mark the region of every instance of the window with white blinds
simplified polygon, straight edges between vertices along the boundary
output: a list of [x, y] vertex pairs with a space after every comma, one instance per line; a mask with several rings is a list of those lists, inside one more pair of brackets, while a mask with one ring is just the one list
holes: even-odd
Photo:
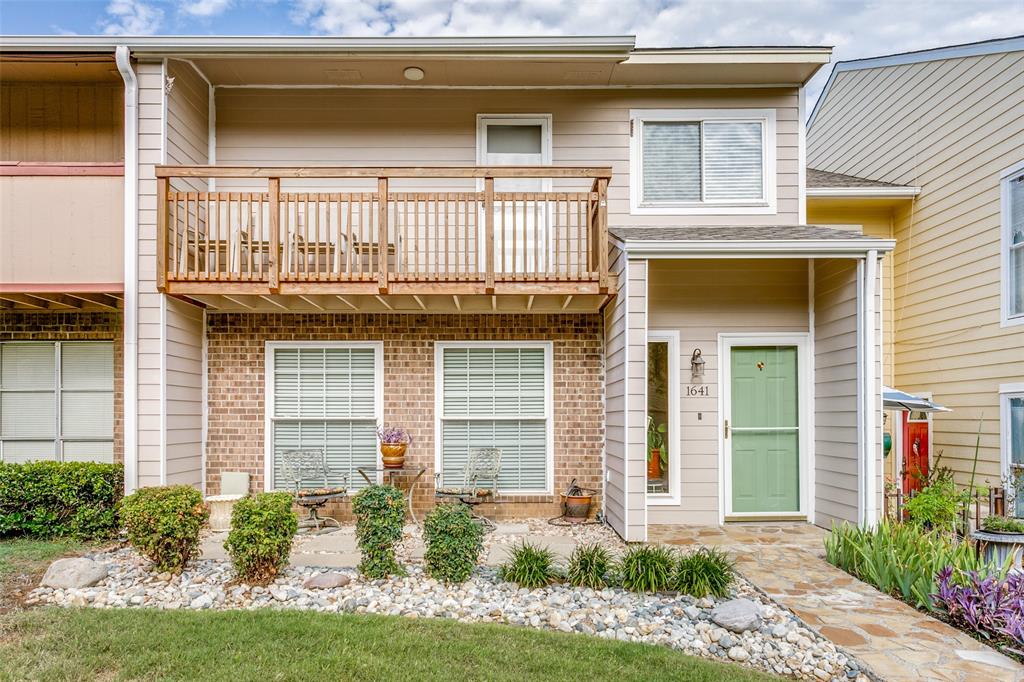
[[475, 448], [498, 447], [502, 452], [498, 489], [502, 493], [550, 493], [552, 488], [551, 417], [551, 349], [549, 344], [504, 345], [438, 344], [438, 364], [439, 460], [437, 464], [443, 475], [443, 485], [461, 485], [469, 451]]
[[636, 213], [655, 212], [718, 212], [727, 207], [745, 207], [762, 212], [774, 205], [774, 112], [770, 110], [653, 110], [632, 112], [631, 179], [632, 208]]
[[112, 342], [0, 342], [0, 461], [21, 462], [33, 460], [84, 461], [113, 462], [114, 389], [113, 346]]
[[1003, 324], [1024, 324], [1024, 162], [1006, 172], [1002, 178], [1002, 210], [1004, 263], [1003, 268]]
[[[322, 449], [326, 454], [329, 486], [338, 486], [347, 480], [351, 489], [366, 484], [356, 470], [361, 467], [376, 468], [377, 462], [376, 424], [380, 421], [378, 391], [380, 384], [378, 347], [374, 345], [317, 346], [268, 344], [268, 393], [273, 401], [268, 410], [271, 449], [270, 478], [274, 489], [287, 489], [293, 482], [284, 480], [280, 468], [281, 454], [286, 451], [300, 449]], [[313, 477], [302, 482], [305, 487], [320, 487], [324, 485], [323, 477]]]

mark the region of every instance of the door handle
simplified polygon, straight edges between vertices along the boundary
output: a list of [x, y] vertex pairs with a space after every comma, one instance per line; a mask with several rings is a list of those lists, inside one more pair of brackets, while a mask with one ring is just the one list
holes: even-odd
[[725, 418], [723, 426], [723, 431], [724, 439], [728, 439], [729, 437], [729, 433], [730, 429], [729, 424], [729, 420]]

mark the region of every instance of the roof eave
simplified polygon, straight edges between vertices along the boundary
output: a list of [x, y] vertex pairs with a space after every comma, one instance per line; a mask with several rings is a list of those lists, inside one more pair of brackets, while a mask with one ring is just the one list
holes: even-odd
[[882, 239], [842, 239], [767, 240], [623, 240], [614, 238], [615, 245], [627, 253], [627, 257], [652, 259], [663, 258], [801, 258], [854, 257], [863, 256], [870, 251], [889, 252], [895, 248], [896, 240]]
[[853, 198], [872, 199], [905, 198], [909, 199], [918, 196], [921, 191], [921, 187], [905, 186], [891, 188], [883, 187], [806, 187], [806, 196], [810, 198]]

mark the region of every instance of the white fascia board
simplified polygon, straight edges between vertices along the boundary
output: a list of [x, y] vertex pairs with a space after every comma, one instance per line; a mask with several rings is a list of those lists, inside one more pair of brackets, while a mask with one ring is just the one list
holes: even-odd
[[806, 196], [811, 197], [838, 198], [863, 198], [867, 199], [888, 198], [913, 198], [921, 193], [921, 187], [905, 186], [899, 187], [806, 187]]
[[855, 240], [738, 240], [642, 241], [638, 240], [622, 242], [622, 248], [630, 258], [681, 258], [736, 257], [797, 258], [820, 257], [850, 257], [863, 256], [870, 251], [889, 252], [895, 248], [896, 240], [874, 239], [859, 239]]
[[821, 46], [814, 47], [727, 47], [644, 49], [632, 51], [626, 65], [674, 64], [764, 64], [795, 63], [827, 64], [831, 59], [832, 47]]
[[337, 53], [352, 56], [369, 53], [436, 53], [444, 55], [463, 53], [493, 55], [503, 53], [606, 53], [622, 58], [627, 58], [635, 44], [635, 36], [617, 36], [543, 37], [456, 37], [434, 38], [359, 38], [315, 36], [137, 36], [7, 36], [0, 39], [0, 51], [113, 51], [116, 45], [127, 45], [136, 53], [157, 55], [189, 53], [219, 54], [238, 53]]

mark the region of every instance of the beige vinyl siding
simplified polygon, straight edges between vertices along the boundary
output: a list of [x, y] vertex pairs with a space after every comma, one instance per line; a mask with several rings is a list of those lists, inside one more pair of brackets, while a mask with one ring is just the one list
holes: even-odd
[[933, 415], [932, 458], [942, 452], [942, 464], [955, 470], [961, 483], [967, 483], [972, 468], [976, 437], [981, 424], [978, 476], [982, 483], [999, 484], [999, 384], [1024, 381], [1024, 327], [1000, 327], [1000, 172], [1024, 159], [1024, 53], [1020, 51], [842, 73], [838, 75], [808, 137], [808, 165], [826, 170], [922, 187], [918, 200], [895, 213], [894, 236], [898, 241], [891, 268], [893, 293], [894, 383], [903, 390], [928, 393], [954, 411]]
[[628, 297], [627, 308], [626, 383], [627, 401], [629, 409], [627, 416], [626, 490], [627, 516], [628, 524], [625, 539], [629, 541], [643, 541], [647, 538], [646, 479], [646, 415], [644, 407], [646, 399], [646, 376], [649, 287], [649, 262], [645, 260], [630, 260], [626, 272]]
[[[609, 218], [611, 225], [641, 225], [797, 223], [798, 217], [798, 92], [795, 88], [779, 89], [602, 91], [598, 90], [544, 91], [392, 90], [273, 90], [221, 88], [217, 92], [217, 162], [223, 164], [307, 165], [320, 164], [371, 165], [474, 165], [476, 161], [476, 114], [481, 113], [552, 114], [553, 163], [575, 165], [612, 165], [614, 174], [609, 190]], [[778, 114], [776, 135], [778, 216], [629, 216], [629, 113], [631, 109], [775, 108]]]
[[[680, 390], [680, 450], [681, 504], [677, 506], [652, 506], [647, 509], [650, 524], [694, 523], [699, 524], [717, 524], [719, 520], [719, 379], [718, 334], [734, 332], [807, 332], [809, 316], [808, 299], [808, 263], [804, 260], [788, 259], [738, 260], [726, 259], [650, 260], [649, 325], [651, 329], [676, 329], [680, 335], [679, 354], [680, 381], [684, 387], [689, 383], [690, 356], [695, 348], [700, 348], [706, 363], [704, 383], [711, 387], [711, 395], [688, 397]], [[644, 411], [643, 401], [637, 409]]]
[[123, 160], [124, 137], [122, 128], [123, 110], [123, 86], [115, 83], [40, 83], [11, 82], [0, 84], [0, 160], [10, 161], [59, 162], [115, 162]]
[[626, 440], [626, 425], [627, 413], [626, 394], [627, 372], [627, 324], [628, 278], [625, 273], [627, 261], [622, 251], [613, 247], [609, 260], [609, 270], [619, 276], [620, 285], [619, 294], [606, 305], [603, 312], [605, 329], [605, 380], [606, 384], [605, 411], [606, 436], [604, 465], [606, 473], [605, 484], [604, 511], [610, 525], [621, 536], [626, 537], [625, 497], [626, 483], [625, 478], [627, 449]]
[[849, 521], [855, 524], [858, 520], [858, 378], [857, 361], [858, 317], [857, 264], [855, 260], [816, 260], [814, 273], [815, 303], [815, 524], [828, 528], [835, 522]]
[[[164, 120], [164, 76], [162, 63], [141, 61], [136, 66], [139, 82], [139, 227], [138, 402], [139, 418], [138, 473], [140, 486], [179, 483], [199, 485], [201, 481], [202, 367], [202, 312], [183, 302], [167, 298], [156, 291], [156, 185], [153, 166], [162, 163], [207, 163], [205, 142], [207, 134], [205, 90], [196, 85], [198, 78], [189, 66], [171, 62], [167, 72], [175, 76], [175, 83], [166, 100], [167, 120]], [[166, 160], [163, 154], [166, 142]]]

